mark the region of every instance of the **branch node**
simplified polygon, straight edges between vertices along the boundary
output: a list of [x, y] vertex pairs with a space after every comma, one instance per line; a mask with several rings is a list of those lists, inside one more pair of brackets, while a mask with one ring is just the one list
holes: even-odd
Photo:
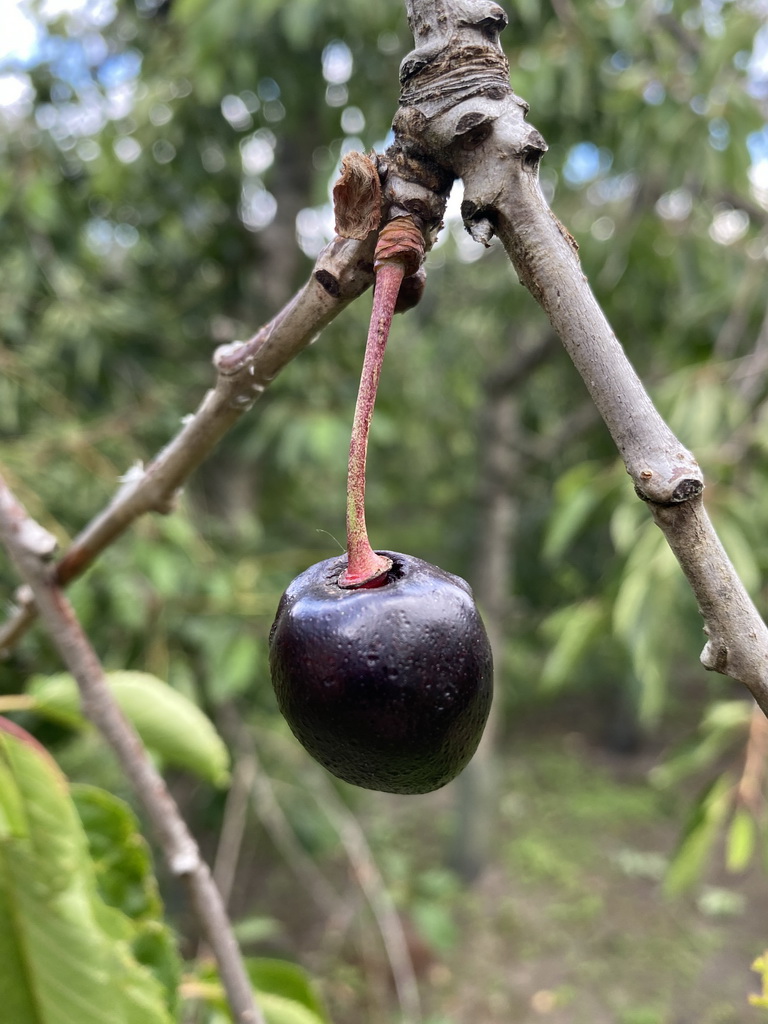
[[480, 146], [489, 136], [493, 129], [493, 118], [488, 112], [478, 111], [471, 111], [461, 116], [454, 129], [454, 133], [459, 145], [463, 150], [468, 152]]
[[19, 541], [24, 547], [43, 561], [49, 561], [56, 550], [58, 543], [54, 535], [48, 531], [33, 519], [28, 518], [19, 523]]
[[177, 505], [178, 499], [181, 493], [181, 487], [171, 494], [163, 496], [156, 501], [153, 506], [153, 511], [161, 515], [169, 515], [173, 513], [177, 510]]
[[729, 650], [726, 644], [721, 640], [709, 640], [703, 649], [700, 657], [700, 661], [704, 668], [724, 675], [728, 675]]
[[121, 496], [124, 492], [132, 490], [136, 484], [143, 480], [146, 472], [143, 461], [137, 460], [131, 467], [118, 477], [118, 481], [122, 485], [115, 496], [115, 500]]
[[238, 340], [233, 340], [232, 342], [226, 343], [219, 346], [215, 349], [213, 356], [213, 364], [217, 371], [221, 373], [232, 373], [239, 369], [239, 363], [237, 356], [248, 345], [248, 341]]
[[671, 503], [682, 503], [700, 495], [703, 491], [704, 487], [704, 483], [701, 479], [691, 478], [686, 478], [677, 485], [672, 495]]
[[526, 142], [521, 151], [521, 158], [523, 168], [531, 172], [537, 171], [542, 158], [544, 154], [549, 148], [542, 134], [536, 129], [531, 126]]
[[188, 848], [177, 853], [169, 859], [169, 866], [173, 875], [177, 877], [181, 877], [190, 875], [197, 871], [201, 864], [201, 860], [197, 848], [191, 844]]
[[[676, 485], [673, 491], [669, 494], [659, 483], [657, 495], [652, 495], [643, 490], [640, 484], [636, 482], [634, 487], [637, 497], [648, 504], [661, 508], [666, 508], [681, 505], [698, 497], [703, 493], [704, 483], [701, 478], [687, 477]], [[639, 475], [643, 481], [649, 483], [655, 474], [650, 470], [644, 470]]]
[[[498, 36], [508, 24], [508, 18], [502, 7], [492, 2], [487, 4], [481, 3], [473, 5], [476, 9], [475, 17], [479, 17], [481, 10], [486, 12], [474, 23], [488, 40], [498, 44]], [[474, 21], [467, 22], [471, 25]]]
[[[233, 396], [229, 403], [230, 408], [234, 409], [240, 412], [246, 412], [250, 410], [256, 401], [258, 394], [239, 393]], [[260, 391], [265, 390], [261, 386]], [[258, 390], [254, 387], [253, 391]]]
[[53, 535], [28, 515], [26, 511], [8, 491], [4, 490], [0, 493], [0, 511], [15, 532], [15, 539], [19, 546], [37, 558], [46, 561], [50, 559], [59, 543]]
[[338, 278], [327, 270], [320, 269], [314, 272], [314, 278], [328, 294], [333, 298], [339, 298], [341, 294], [341, 287]]
[[422, 297], [425, 289], [426, 279], [426, 271], [422, 265], [416, 272], [404, 278], [400, 287], [394, 313], [403, 313], [413, 308], [418, 304]]
[[461, 207], [461, 214], [465, 228], [472, 238], [488, 248], [495, 233], [494, 226], [489, 216], [491, 211], [486, 208], [480, 207], [470, 200], [463, 200]]

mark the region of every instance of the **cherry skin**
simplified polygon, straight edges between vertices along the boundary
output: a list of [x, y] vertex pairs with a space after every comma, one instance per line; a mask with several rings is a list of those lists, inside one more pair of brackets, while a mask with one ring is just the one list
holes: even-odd
[[316, 563], [291, 582], [281, 599], [270, 635], [270, 668], [278, 705], [297, 739], [316, 760], [337, 777], [364, 788], [403, 794], [425, 793], [442, 787], [466, 766], [478, 746], [490, 708], [492, 696], [492, 659], [489, 641], [466, 581], [418, 558], [391, 552], [380, 552], [394, 562], [384, 582], [370, 588], [344, 589], [337, 583], [347, 566], [346, 555]]

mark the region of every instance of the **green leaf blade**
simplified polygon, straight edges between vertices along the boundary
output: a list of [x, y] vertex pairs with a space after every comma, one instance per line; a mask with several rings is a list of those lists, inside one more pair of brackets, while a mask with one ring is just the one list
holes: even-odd
[[690, 816], [682, 839], [670, 864], [664, 884], [666, 893], [672, 896], [679, 895], [698, 881], [704, 870], [707, 860], [729, 808], [733, 781], [729, 775], [723, 775], [708, 787], [697, 802]]
[[53, 761], [37, 743], [17, 729], [12, 732], [1, 729], [0, 734], [0, 762], [16, 783], [28, 827], [27, 835], [0, 840], [0, 1005], [12, 1024], [172, 1024], [160, 985], [132, 956], [127, 939], [131, 934], [130, 921], [99, 899], [86, 841], [64, 778]]
[[732, 873], [740, 873], [746, 870], [752, 859], [755, 849], [757, 836], [755, 819], [743, 806], [736, 811], [729, 827], [726, 843], [726, 866], [728, 871]]
[[[151, 674], [134, 671], [107, 672], [107, 681], [122, 711], [133, 725], [148, 748], [170, 764], [189, 770], [216, 785], [225, 785], [229, 778], [229, 756], [226, 746], [210, 721], [200, 708], [182, 694]], [[36, 681], [31, 691], [41, 711], [83, 723], [77, 686], [72, 676], [65, 673]]]

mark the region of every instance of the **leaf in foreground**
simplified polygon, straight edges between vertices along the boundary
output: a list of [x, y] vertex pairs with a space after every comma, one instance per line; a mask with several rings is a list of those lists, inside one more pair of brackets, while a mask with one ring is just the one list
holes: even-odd
[[0, 1004], [3, 1020], [17, 1024], [172, 1024], [160, 983], [131, 956], [132, 925], [129, 919], [100, 899], [84, 833], [67, 788], [67, 782], [51, 758], [33, 738], [11, 723], [0, 719], [0, 762], [6, 783], [13, 787], [15, 805], [23, 813], [24, 828], [17, 814], [15, 832], [0, 834]]
[[149, 845], [141, 833], [138, 821], [132, 809], [125, 801], [102, 789], [89, 785], [71, 785], [71, 794], [85, 832], [99, 893], [105, 902], [130, 918], [134, 930], [130, 949], [138, 962], [148, 967], [164, 987], [168, 1006], [175, 1009], [182, 967], [174, 934], [164, 918], [164, 909], [153, 867]]
[[[226, 746], [210, 721], [199, 707], [181, 693], [151, 674], [134, 671], [107, 672], [106, 678], [115, 699], [148, 748], [170, 764], [184, 768], [218, 785], [225, 785], [228, 780], [229, 755]], [[72, 725], [81, 727], [85, 724], [80, 709], [80, 699], [76, 682], [71, 675], [63, 673], [35, 681], [31, 689], [39, 711], [58, 717]]]

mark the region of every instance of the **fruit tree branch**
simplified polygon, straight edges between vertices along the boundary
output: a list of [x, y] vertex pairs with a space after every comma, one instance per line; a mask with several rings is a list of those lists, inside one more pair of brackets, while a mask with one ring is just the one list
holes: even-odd
[[0, 539], [17, 571], [32, 591], [37, 609], [52, 640], [79, 687], [83, 712], [93, 722], [113, 751], [145, 810], [172, 874], [186, 883], [194, 912], [218, 964], [220, 976], [235, 1024], [266, 1024], [255, 1002], [252, 989], [221, 896], [176, 804], [138, 736], [119, 708], [107, 684], [103, 669], [69, 602], [55, 581], [54, 574], [46, 560], [51, 555], [53, 538], [31, 519], [0, 477]]
[[538, 131], [526, 121], [528, 106], [510, 87], [508, 63], [499, 44], [499, 34], [508, 22], [503, 10], [491, 0], [406, 0], [406, 7], [417, 48], [402, 61], [400, 106], [393, 124], [396, 151], [415, 155], [444, 181], [456, 176], [464, 180], [463, 220], [472, 237], [486, 245], [495, 233], [500, 239], [520, 279], [543, 308], [582, 377], [619, 450], [639, 497], [648, 503], [654, 520], [664, 533], [698, 599], [709, 639], [701, 656], [704, 666], [731, 676], [746, 685], [768, 715], [768, 631], [726, 555], [702, 504], [703, 477], [694, 457], [673, 434], [655, 408], [604, 315], [581, 268], [574, 239], [551, 212], [538, 185], [538, 165], [548, 146]]
[[[274, 379], [280, 370], [315, 339], [320, 331], [372, 284], [375, 235], [361, 241], [337, 237], [319, 255], [309, 281], [271, 321], [246, 342], [234, 342], [218, 349], [213, 359], [218, 373], [215, 387], [208, 391], [196, 412], [185, 419], [182, 429], [148, 465], [130, 470], [109, 505], [85, 526], [53, 569], [53, 581], [61, 588], [82, 574], [106, 547], [115, 541], [139, 517], [149, 511], [168, 513], [181, 486]], [[17, 607], [0, 630], [0, 654], [9, 650], [20, 638], [37, 616], [36, 602], [28, 587], [17, 593]]]
[[[528, 105], [510, 89], [508, 63], [497, 40], [508, 19], [494, 0], [405, 0], [417, 48], [402, 61], [400, 106], [393, 122], [395, 141], [377, 163], [387, 218], [410, 215], [421, 229], [428, 249], [438, 229], [448, 192], [457, 176], [464, 180], [463, 218], [470, 233], [484, 244], [498, 234], [521, 280], [544, 309], [586, 385], [617, 446], [640, 497], [645, 500], [681, 564], [699, 602], [709, 639], [701, 658], [704, 665], [743, 682], [768, 715], [768, 632], [721, 546], [702, 503], [703, 477], [695, 459], [660, 417], [601, 310], [581, 269], [574, 240], [551, 212], [538, 186], [538, 164], [547, 147], [540, 133], [525, 121]], [[223, 347], [217, 354], [218, 381], [180, 433], [145, 469], [130, 473], [110, 505], [82, 531], [52, 572], [55, 584], [62, 587], [80, 573], [144, 511], [168, 511], [180, 486], [291, 358], [371, 283], [374, 230], [363, 242], [339, 237], [320, 255], [310, 282], [275, 319], [246, 343]], [[23, 587], [16, 612], [0, 631], [0, 653], [20, 638], [36, 614], [33, 596]]]

